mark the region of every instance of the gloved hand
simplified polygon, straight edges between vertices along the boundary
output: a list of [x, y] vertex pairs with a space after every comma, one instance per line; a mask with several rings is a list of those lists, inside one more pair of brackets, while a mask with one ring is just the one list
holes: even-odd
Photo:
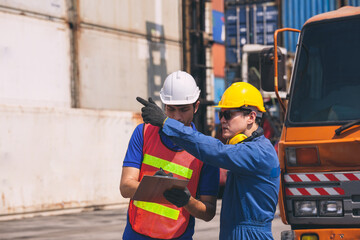
[[155, 176], [160, 176], [173, 177], [173, 175], [170, 171], [167, 175], [164, 170], [160, 167], [160, 171], [159, 169], [154, 175]]
[[177, 188], [173, 188], [169, 190], [166, 190], [163, 194], [166, 199], [173, 204], [178, 207], [182, 207], [186, 205], [188, 203], [191, 196], [191, 194], [188, 189], [187, 186], [186, 188], [182, 190]]
[[161, 108], [156, 105], [152, 98], [149, 98], [149, 101], [147, 101], [139, 97], [137, 97], [136, 100], [145, 106], [141, 109], [142, 113], [142, 117], [145, 123], [149, 123], [155, 126], [162, 127], [164, 122], [167, 117]]

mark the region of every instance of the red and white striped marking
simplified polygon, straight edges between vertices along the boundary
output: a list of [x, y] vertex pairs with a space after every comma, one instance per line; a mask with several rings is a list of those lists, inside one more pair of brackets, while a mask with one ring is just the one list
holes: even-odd
[[285, 174], [284, 177], [285, 183], [309, 182], [334, 182], [355, 181], [360, 181], [360, 172], [355, 172], [351, 173], [313, 173]]
[[286, 194], [288, 196], [333, 196], [344, 195], [345, 193], [344, 189], [338, 187], [312, 188], [311, 187], [307, 188], [298, 188], [292, 187], [290, 188], [285, 188]]

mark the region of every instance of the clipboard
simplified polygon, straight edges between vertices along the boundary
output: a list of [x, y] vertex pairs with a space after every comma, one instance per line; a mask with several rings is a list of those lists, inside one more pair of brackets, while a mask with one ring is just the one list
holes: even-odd
[[160, 203], [165, 203], [170, 204], [163, 195], [164, 191], [169, 189], [174, 188], [184, 189], [188, 184], [189, 180], [185, 179], [180, 179], [172, 177], [160, 176], [152, 176], [144, 175], [132, 199], [135, 200]]

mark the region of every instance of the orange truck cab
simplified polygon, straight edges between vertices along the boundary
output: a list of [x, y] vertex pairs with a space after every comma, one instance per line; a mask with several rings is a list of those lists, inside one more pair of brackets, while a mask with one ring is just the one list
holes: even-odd
[[[281, 168], [281, 186], [279, 198], [279, 204], [282, 221], [290, 225], [292, 230], [281, 232], [281, 240], [295, 239], [300, 240], [333, 239], [360, 239], [360, 82], [360, 7], [344, 7], [337, 10], [312, 17], [304, 25], [300, 33], [296, 52], [291, 80], [286, 103], [282, 104], [285, 117], [279, 147], [278, 155]], [[272, 75], [266, 72], [266, 67], [262, 66], [265, 70], [261, 72], [261, 85], [277, 92], [278, 78], [276, 65]], [[261, 56], [263, 62], [269, 61], [278, 62], [278, 52], [271, 55]], [[277, 49], [275, 36], [275, 45], [273, 49]]]

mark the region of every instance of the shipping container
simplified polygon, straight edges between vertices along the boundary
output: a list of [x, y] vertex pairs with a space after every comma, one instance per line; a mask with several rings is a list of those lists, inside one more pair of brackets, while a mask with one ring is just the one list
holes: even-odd
[[135, 101], [136, 96], [154, 96], [158, 98], [161, 85], [168, 73], [182, 68], [183, 61], [182, 16], [182, 1], [154, 0], [111, 0], [107, 1], [95, 0], [84, 1], [52, 0], [42, 0], [36, 1], [20, 0], [12, 1], [0, 0], [0, 166], [0, 187], [1, 191], [0, 208], [0, 219], [39, 213], [45, 211], [79, 209], [85, 207], [128, 203], [128, 199], [122, 198], [118, 189], [121, 176], [121, 168], [129, 140], [134, 129], [141, 121], [139, 113], [141, 106]]
[[228, 88], [232, 83], [236, 82], [241, 81], [242, 77], [241, 76], [241, 65], [227, 65], [225, 69], [225, 78], [226, 88]]
[[[97, 0], [79, 0], [79, 16], [82, 24], [93, 25], [103, 28], [108, 28], [122, 31], [128, 33], [137, 34], [145, 37], [150, 35], [150, 33], [155, 37], [161, 37], [167, 40], [178, 41], [182, 40], [181, 7], [181, 0], [174, 0], [170, 1], [164, 0], [109, 0], [105, 1]], [[148, 23], [156, 24], [156, 28], [148, 28], [152, 25]]]
[[79, 106], [84, 108], [138, 111], [138, 104], [135, 100], [136, 96], [141, 96], [145, 97], [152, 96], [156, 102], [160, 104], [159, 94], [162, 84], [168, 73], [178, 70], [182, 68], [182, 32], [181, 1], [130, 0], [118, 1], [80, 0], [79, 6], [80, 10], [81, 28], [79, 35], [79, 55], [80, 87]]
[[212, 12], [213, 22], [213, 38], [214, 42], [222, 44], [224, 44], [225, 40], [225, 26], [224, 13], [222, 12], [217, 11], [213, 10]]
[[259, 3], [272, 2], [275, 0], [225, 0], [225, 4], [227, 5], [231, 5], [246, 4], [254, 4]]
[[229, 5], [225, 10], [225, 23], [226, 39], [225, 43], [226, 47], [226, 62], [229, 64], [239, 64], [241, 61], [241, 47], [246, 44], [250, 44], [273, 45], [273, 33], [278, 27], [278, 12], [276, 4], [272, 2], [270, 3], [237, 5]]
[[[218, 104], [220, 101], [222, 96], [226, 89], [225, 79], [223, 78], [215, 77], [214, 80], [214, 89], [215, 87], [214, 96], [214, 100], [215, 104]], [[219, 109], [217, 107], [215, 110], [215, 125], [221, 124], [218, 116]]]
[[[139, 103], [135, 100], [137, 96], [147, 97], [150, 96], [155, 96], [155, 100], [159, 100], [159, 92], [167, 73], [181, 69], [181, 59], [182, 49], [180, 43], [159, 43], [148, 41], [143, 37], [119, 34], [116, 32], [107, 32], [102, 29], [87, 29], [83, 27], [79, 35], [79, 52], [80, 88], [79, 105], [83, 108], [120, 110], [131, 111], [139, 111]], [[157, 84], [153, 87], [157, 87], [152, 94], [148, 92], [151, 83]], [[152, 70], [158, 66], [158, 72]]]
[[212, 10], [217, 10], [215, 11], [222, 12], [223, 14], [224, 10], [224, 0], [212, 0]]
[[38, 213], [42, 211], [72, 209], [98, 205], [125, 204], [129, 201], [121, 197], [119, 190], [122, 161], [125, 155], [129, 139], [136, 124], [140, 122], [140, 117], [135, 118], [132, 112], [98, 111], [80, 109], [9, 106], [0, 105], [0, 160], [1, 164], [0, 173], [1, 198], [0, 203], [0, 220], [7, 217], [16, 217], [11, 214]]
[[36, 18], [24, 15], [7, 13], [1, 11], [0, 14], [0, 86], [0, 103], [5, 104], [38, 106], [51, 107], [71, 107], [70, 82], [71, 70], [69, 33], [68, 24], [62, 20], [56, 20], [52, 21], [41, 18]]
[[49, 17], [53, 18], [66, 19], [68, 18], [68, 13], [67, 11], [69, 7], [66, 0], [38, 0], [34, 1], [22, 0], [0, 0], [0, 8], [17, 12], [21, 12], [22, 15], [29, 15], [36, 16], [36, 15]]
[[347, 0], [346, 2], [345, 0], [345, 5], [357, 7], [360, 6], [360, 0]]
[[[138, 106], [135, 100], [136, 94], [140, 94], [144, 97], [153, 96], [155, 100], [159, 100], [159, 92], [163, 81], [168, 73], [182, 68], [182, 26], [181, 1], [149, 0], [104, 1], [94, 0], [85, 1], [79, 0], [77, 8], [80, 25], [76, 29], [75, 34], [69, 26], [70, 6], [65, 5], [70, 1], [60, 0], [30, 2], [25, 0], [13, 1], [0, 0], [1, 15], [0, 30], [9, 34], [2, 34], [0, 41], [4, 47], [4, 55], [1, 59], [0, 83], [7, 88], [0, 88], [0, 98], [4, 104], [22, 104], [36, 106], [54, 106], [67, 107], [76, 106], [81, 108], [138, 111]], [[77, 73], [73, 72], [76, 67]]]
[[212, 49], [213, 62], [213, 66], [214, 76], [224, 78], [225, 74], [224, 72], [225, 66], [225, 46], [220, 44], [213, 44]]
[[[301, 29], [306, 20], [315, 15], [326, 12], [334, 10], [337, 8], [336, 1], [332, 0], [306, 0], [302, 1], [294, 0], [287, 0], [282, 2], [281, 10], [282, 9], [281, 15], [282, 21], [282, 27]], [[284, 32], [283, 34], [284, 44], [285, 48], [290, 52], [294, 53], [296, 50], [296, 46], [298, 38], [298, 33], [292, 32]]]

